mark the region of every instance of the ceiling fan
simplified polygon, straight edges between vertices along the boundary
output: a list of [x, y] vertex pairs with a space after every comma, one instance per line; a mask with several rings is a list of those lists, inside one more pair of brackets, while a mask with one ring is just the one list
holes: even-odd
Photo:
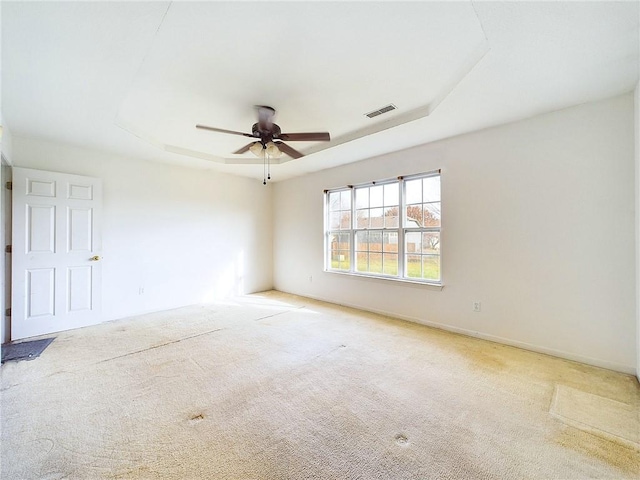
[[240, 135], [258, 140], [248, 144], [232, 153], [240, 154], [250, 151], [259, 157], [264, 157], [265, 152], [269, 157], [279, 157], [282, 152], [295, 159], [305, 155], [281, 141], [330, 141], [330, 134], [326, 132], [288, 133], [282, 133], [280, 127], [272, 121], [276, 111], [272, 107], [266, 106], [256, 106], [258, 114], [258, 122], [253, 125], [251, 134], [218, 128], [197, 124], [196, 128], [223, 133]]

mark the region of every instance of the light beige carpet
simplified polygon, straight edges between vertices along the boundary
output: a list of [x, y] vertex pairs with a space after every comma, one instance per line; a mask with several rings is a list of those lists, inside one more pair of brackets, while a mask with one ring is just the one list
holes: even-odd
[[226, 303], [190, 307], [113, 322], [61, 334], [36, 361], [5, 364], [2, 368], [2, 414], [1, 479], [374, 479], [525, 479], [640, 478], [640, 453], [636, 441], [640, 388], [633, 377], [400, 321], [270, 291]]

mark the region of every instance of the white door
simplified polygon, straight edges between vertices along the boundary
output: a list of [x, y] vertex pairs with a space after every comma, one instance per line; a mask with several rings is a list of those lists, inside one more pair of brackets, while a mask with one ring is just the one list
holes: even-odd
[[101, 247], [100, 226], [101, 204], [101, 180], [96, 178], [14, 167], [13, 174], [12, 280], [11, 336], [13, 340], [100, 323], [101, 309]]

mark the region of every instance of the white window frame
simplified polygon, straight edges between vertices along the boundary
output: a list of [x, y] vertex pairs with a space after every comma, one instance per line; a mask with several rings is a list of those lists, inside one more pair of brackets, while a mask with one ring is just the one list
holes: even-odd
[[[378, 278], [396, 281], [429, 285], [442, 286], [443, 271], [442, 260], [442, 214], [440, 218], [440, 227], [409, 227], [406, 223], [406, 181], [438, 176], [441, 180], [441, 170], [428, 172], [379, 181], [326, 190], [324, 194], [324, 271], [329, 272], [364, 277]], [[360, 188], [384, 185], [397, 182], [399, 194], [398, 205], [399, 214], [397, 227], [363, 228], [357, 228], [356, 190]], [[397, 232], [398, 244], [398, 270], [397, 275], [381, 273], [361, 272], [357, 271], [356, 242], [356, 234], [361, 231], [380, 231], [384, 237], [384, 232]], [[405, 238], [408, 232], [437, 232], [440, 236], [440, 245], [438, 257], [440, 278], [437, 280], [406, 276], [407, 268], [407, 255], [405, 255]], [[350, 212], [351, 216], [349, 228], [330, 230], [330, 194], [338, 192], [346, 192], [350, 191]], [[331, 237], [338, 233], [349, 233], [349, 270], [332, 268], [331, 249]], [[442, 192], [439, 200], [442, 211]]]

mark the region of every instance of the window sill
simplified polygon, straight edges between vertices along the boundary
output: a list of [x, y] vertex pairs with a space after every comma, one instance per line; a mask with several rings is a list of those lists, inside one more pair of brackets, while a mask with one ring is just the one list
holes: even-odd
[[356, 278], [373, 281], [393, 282], [413, 287], [420, 287], [432, 290], [441, 291], [445, 286], [441, 283], [437, 283], [421, 281], [416, 281], [407, 279], [388, 277], [368, 275], [359, 273], [344, 272], [332, 270], [326, 270], [325, 268], [324, 273]]

